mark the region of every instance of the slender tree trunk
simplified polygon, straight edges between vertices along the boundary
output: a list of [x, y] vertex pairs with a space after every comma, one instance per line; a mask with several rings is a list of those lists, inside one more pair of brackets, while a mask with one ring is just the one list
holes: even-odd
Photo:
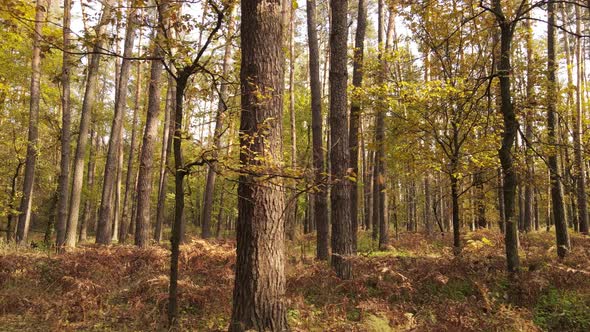
[[168, 317], [170, 326], [174, 325], [177, 317], [177, 293], [178, 271], [178, 261], [180, 250], [179, 245], [182, 240], [184, 209], [184, 178], [186, 174], [182, 152], [182, 128], [183, 112], [184, 92], [190, 75], [183, 71], [181, 71], [176, 78], [176, 85], [173, 144], [174, 154], [175, 176], [175, 199], [174, 222], [172, 226], [171, 237], [171, 254], [170, 275], [169, 296]]
[[173, 135], [169, 135], [174, 132], [174, 128], [175, 122], [172, 118], [172, 113], [175, 109], [176, 84], [173, 78], [169, 77], [168, 82], [166, 106], [165, 127], [163, 133], [160, 172], [158, 193], [157, 216], [154, 234], [154, 239], [158, 244], [161, 240], [162, 236], [162, 230], [166, 213], [165, 208], [167, 189], [167, 166], [172, 170], [171, 159]]
[[359, 0], [358, 5], [357, 27], [355, 37], [355, 41], [352, 84], [354, 88], [353, 97], [351, 102], [349, 143], [351, 168], [354, 176], [356, 179], [351, 187], [350, 200], [351, 198], [351, 216], [353, 247], [356, 252], [357, 246], [358, 216], [358, 208], [359, 204], [358, 193], [360, 180], [358, 162], [359, 164], [359, 132], [361, 113], [360, 90], [362, 86], [363, 71], [364, 44], [367, 21], [367, 4], [365, 0]]
[[26, 157], [23, 184], [23, 194], [19, 210], [20, 212], [17, 228], [16, 237], [17, 244], [26, 245], [29, 230], [31, 215], [33, 195], [33, 188], [35, 177], [35, 172], [38, 149], [38, 130], [39, 114], [41, 66], [41, 47], [42, 29], [47, 9], [45, 0], [37, 0], [36, 6], [33, 42], [32, 69], [30, 88], [30, 101], [29, 120]]
[[322, 126], [321, 95], [319, 56], [319, 46], [317, 34], [316, 11], [316, 0], [307, 0], [307, 21], [309, 48], [310, 85], [311, 95], [313, 163], [314, 173], [314, 178], [316, 189], [313, 200], [314, 204], [313, 213], [317, 231], [317, 248], [316, 257], [320, 260], [327, 260], [329, 253], [329, 229], [327, 203], [327, 193], [325, 184], [324, 167], [323, 130]]
[[[135, 245], [145, 247], [149, 245], [150, 215], [151, 209], [150, 199], [152, 188], [152, 176], [153, 162], [155, 151], [155, 139], [157, 134], [160, 109], [160, 86], [163, 69], [162, 61], [152, 61], [149, 81], [148, 96], [148, 105], [142, 144], [140, 155], [140, 161], [137, 185], [137, 201], [135, 229]], [[156, 42], [153, 46], [154, 47], [153, 54], [156, 59], [161, 57], [165, 54]], [[164, 34], [159, 30], [156, 35], [156, 41]], [[167, 6], [167, 1], [164, 5], [159, 6]]]
[[17, 184], [20, 171], [24, 164], [20, 159], [14, 174], [11, 180], [10, 202], [8, 206], [9, 210], [7, 217], [6, 240], [7, 243], [11, 242], [14, 236], [14, 227], [18, 222], [18, 215], [14, 212], [14, 205], [17, 199], [16, 195], [17, 191]]
[[[290, 126], [291, 152], [291, 168], [296, 171], [297, 165], [297, 149], [296, 126], [295, 103], [295, 91], [294, 89], [295, 79], [295, 12], [293, 6], [289, 0], [284, 1], [289, 4], [290, 15], [289, 24], [289, 104]], [[292, 187], [288, 196], [288, 215], [286, 227], [286, 235], [289, 240], [294, 241], [295, 237], [298, 209], [298, 197], [295, 180], [293, 182]]]
[[[557, 128], [556, 105], [557, 99], [556, 72], [557, 68], [556, 59], [555, 30], [555, 4], [553, 0], [549, 0], [547, 9], [548, 13], [548, 24], [547, 28], [548, 48], [548, 96], [547, 107], [548, 137], [549, 143], [554, 149], [557, 142], [556, 132]], [[570, 248], [569, 237], [567, 231], [567, 224], [565, 218], [562, 183], [562, 179], [558, 163], [557, 153], [553, 150], [548, 157], [548, 164], [550, 172], [551, 193], [551, 197], [555, 222], [557, 247], [558, 256], [562, 258], [566, 255]]]
[[124, 114], [126, 106], [127, 87], [131, 65], [131, 58], [135, 37], [135, 33], [137, 22], [138, 0], [129, 0], [130, 8], [127, 14], [127, 22], [123, 55], [124, 57], [121, 64], [121, 70], [119, 74], [118, 88], [116, 92], [114, 116], [112, 122], [104, 174], [103, 185], [99, 215], [97, 223], [96, 243], [101, 244], [111, 244], [111, 217], [113, 202], [114, 191], [116, 190], [116, 180], [117, 162], [119, 158], [119, 146], [121, 143]]
[[533, 120], [535, 112], [534, 104], [536, 104], [534, 92], [535, 77], [534, 70], [534, 55], [533, 34], [531, 20], [525, 19], [527, 60], [526, 89], [526, 96], [528, 107], [525, 114], [525, 136], [526, 140], [525, 147], [525, 161], [526, 167], [524, 209], [524, 229], [527, 233], [531, 230], [534, 211], [533, 200], [534, 195], [533, 176], [533, 153], [531, 145], [533, 138]]
[[514, 219], [514, 207], [517, 182], [516, 171], [513, 166], [512, 150], [517, 133], [518, 123], [512, 104], [511, 87], [511, 48], [513, 33], [513, 21], [509, 21], [504, 15], [501, 2], [500, 0], [494, 0], [493, 4], [496, 14], [496, 18], [500, 26], [500, 57], [498, 65], [498, 73], [500, 80], [501, 112], [503, 117], [504, 127], [502, 134], [502, 145], [499, 151], [499, 156], [504, 177], [503, 182], [503, 198], [505, 225], [505, 243], [507, 262], [507, 268], [509, 272], [517, 272], [519, 267], [518, 246], [518, 234], [517, 223]]
[[95, 131], [96, 130], [91, 130], [90, 137], [90, 150], [88, 163], [87, 184], [87, 194], [84, 201], [82, 220], [80, 227], [78, 242], [83, 242], [87, 240], [87, 234], [88, 226], [94, 214], [94, 201], [92, 197], [92, 193], [94, 192], [94, 182], [96, 165], [95, 161], [95, 157], [96, 151], [98, 147], [99, 138]]
[[[210, 229], [212, 209], [217, 171], [217, 162], [214, 160], [209, 163], [207, 173], [205, 189], [203, 197], [202, 221], [201, 219], [202, 231], [201, 235], [204, 239], [210, 237]], [[224, 119], [226, 116], [228, 92], [228, 86], [227, 82], [222, 82], [219, 88], [218, 104], [214, 131], [213, 136], [213, 142], [214, 146], [212, 155], [213, 159], [216, 159], [221, 148], [221, 137], [223, 133]], [[227, 77], [230, 72], [232, 48], [232, 37], [234, 33], [235, 18], [237, 6], [232, 5], [228, 25], [228, 30], [226, 36], [226, 41], [222, 66], [222, 77]]]
[[70, 170], [71, 111], [70, 106], [70, 76], [71, 60], [68, 52], [70, 48], [70, 32], [71, 10], [72, 0], [64, 0], [63, 29], [63, 47], [65, 51], [63, 52], [61, 81], [62, 85], [62, 110], [61, 149], [60, 172], [58, 183], [58, 196], [57, 209], [56, 232], [56, 244], [59, 250], [65, 243], [65, 237], [67, 220], [68, 190]]
[[583, 137], [582, 126], [584, 111], [584, 97], [582, 92], [584, 87], [583, 83], [584, 71], [584, 55], [582, 52], [582, 38], [580, 37], [582, 33], [581, 24], [581, 19], [580, 6], [576, 6], [576, 32], [578, 36], [576, 42], [577, 75], [576, 98], [576, 115], [574, 125], [574, 150], [575, 156], [577, 192], [578, 211], [579, 229], [581, 233], [588, 234], [589, 229], [586, 189], [586, 172], [583, 155]]
[[82, 106], [80, 124], [76, 152], [74, 161], [72, 187], [70, 194], [68, 220], [66, 231], [66, 247], [75, 247], [77, 238], [78, 221], [84, 172], [84, 162], [91, 118], [91, 113], [95, 103], [100, 59], [105, 39], [104, 36], [107, 26], [111, 20], [112, 4], [112, 0], [107, 0], [103, 5], [103, 11], [99, 22], [96, 28], [97, 39], [93, 47], [93, 51], [89, 61], [86, 80], [86, 86]]
[[[132, 210], [130, 206], [132, 204], [134, 187], [132, 189], [135, 174], [133, 164], [134, 156], [136, 155], [137, 147], [137, 136], [141, 98], [141, 63], [137, 62], [136, 80], [133, 115], [131, 132], [132, 131], [128, 158], [127, 161], [127, 171], [125, 183], [125, 190], [123, 202], [123, 209], [120, 228], [119, 231], [119, 242], [124, 243], [127, 241], [129, 225], [131, 223], [129, 210]], [[141, 35], [140, 35], [138, 44], [141, 45]]]
[[[241, 28], [242, 62], [240, 76], [242, 95], [241, 99], [240, 160], [244, 168], [239, 180], [238, 194], [237, 251], [236, 274], [234, 287], [232, 315], [229, 331], [265, 330], [276, 331], [288, 331], [285, 302], [284, 247], [285, 205], [283, 191], [283, 181], [279, 178], [269, 179], [259, 174], [261, 170], [269, 171], [281, 164], [281, 150], [283, 98], [283, 70], [284, 66], [283, 39], [283, 27], [281, 23], [281, 1], [257, 0], [243, 0], [241, 4], [242, 21]], [[264, 128], [264, 135], [259, 135], [260, 128]], [[255, 157], [260, 154], [263, 160]]]

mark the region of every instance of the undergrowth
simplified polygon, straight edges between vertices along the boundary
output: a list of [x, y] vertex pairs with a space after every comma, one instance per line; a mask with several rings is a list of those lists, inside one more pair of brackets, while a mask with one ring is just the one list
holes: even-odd
[[[573, 252], [564, 261], [556, 258], [552, 234], [542, 232], [521, 236], [522, 269], [516, 277], [506, 275], [501, 235], [491, 231], [481, 231], [464, 235], [465, 248], [460, 256], [453, 256], [450, 236], [428, 237], [422, 234], [402, 233], [398, 239], [392, 238], [392, 248], [385, 252], [377, 251], [369, 233], [360, 232], [359, 255], [353, 259], [354, 279], [346, 281], [339, 280], [331, 270], [328, 263], [314, 261], [314, 236], [306, 235], [288, 244], [287, 267], [287, 315], [291, 328], [296, 331], [590, 331], [590, 272], [586, 271], [590, 246], [588, 238], [573, 236]], [[0, 324], [2, 331], [155, 331], [165, 330], [169, 260], [169, 251], [162, 246], [142, 250], [129, 246], [98, 247], [87, 245], [61, 256], [42, 249], [24, 251], [6, 246], [0, 248]], [[211, 240], [193, 240], [181, 247], [179, 291], [180, 331], [224, 331], [228, 327], [234, 277], [235, 245], [233, 241]]]

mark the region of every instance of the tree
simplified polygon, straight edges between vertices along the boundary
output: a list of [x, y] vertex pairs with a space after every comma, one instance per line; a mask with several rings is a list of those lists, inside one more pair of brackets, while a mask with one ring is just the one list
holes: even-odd
[[71, 13], [71, 0], [64, 0], [63, 31], [63, 47], [62, 74], [61, 78], [62, 88], [62, 114], [61, 147], [60, 172], [58, 184], [58, 193], [56, 231], [56, 244], [58, 248], [64, 246], [67, 220], [68, 190], [70, 171], [70, 155], [71, 119], [70, 86], [70, 74], [71, 62], [69, 53], [71, 33], [70, 29]]
[[350, 178], [349, 167], [350, 163], [348, 141], [347, 90], [347, 20], [348, 0], [331, 0], [330, 5], [332, 21], [330, 28], [330, 72], [329, 76], [330, 88], [330, 141], [331, 197], [332, 247], [332, 265], [338, 276], [343, 279], [352, 279], [352, 265], [349, 259], [354, 253], [350, 207]]
[[[350, 200], [351, 198], [351, 218], [353, 242], [354, 251], [357, 247], [358, 213], [358, 208], [359, 204], [358, 193], [359, 188], [358, 184], [361, 179], [359, 175], [358, 159], [359, 153], [359, 131], [361, 112], [361, 105], [360, 98], [353, 98], [351, 102], [349, 143], [351, 168], [353, 175], [356, 179], [351, 187]], [[362, 88], [363, 70], [364, 42], [367, 24], [366, 19], [367, 3], [363, 0], [359, 0], [358, 5], [357, 30], [355, 36], [355, 42], [353, 68], [353, 74], [352, 83], [355, 90]]]
[[[153, 161], [160, 108], [160, 84], [163, 71], [163, 64], [159, 59], [151, 62], [150, 74], [148, 92], [148, 105], [142, 144], [139, 158], [140, 162], [137, 183], [137, 203], [135, 228], [135, 245], [142, 247], [146, 247], [149, 243], [150, 213], [150, 199], [152, 188], [152, 175]], [[153, 44], [153, 56], [156, 60], [160, 58], [165, 54], [158, 44], [158, 40], [162, 38], [164, 34], [162, 30], [166, 28], [168, 19], [164, 18], [162, 24], [158, 24], [156, 36], [156, 40]], [[167, 2], [163, 5], [168, 6]]]
[[557, 144], [556, 130], [558, 124], [556, 114], [557, 92], [556, 71], [557, 69], [555, 45], [555, 4], [553, 0], [549, 0], [547, 10], [548, 19], [547, 32], [547, 49], [548, 47], [547, 72], [548, 79], [547, 86], [547, 111], [548, 141], [552, 149], [549, 153], [548, 160], [548, 165], [550, 176], [551, 196], [556, 233], [557, 249], [558, 256], [562, 258], [566, 255], [570, 248], [570, 245], [565, 216], [563, 197], [562, 178], [559, 167], [557, 151], [555, 148]]
[[229, 331], [261, 330], [283, 331], [288, 329], [284, 299], [285, 290], [284, 259], [284, 210], [283, 181], [278, 177], [273, 177], [272, 173], [280, 169], [281, 159], [280, 143], [282, 135], [284, 56], [282, 48], [284, 28], [281, 23], [281, 0], [242, 0], [241, 42], [242, 52], [240, 79], [242, 95], [241, 101], [240, 149], [240, 160], [242, 167], [238, 188], [237, 255], [232, 314]]
[[[500, 58], [497, 67], [497, 73], [500, 83], [500, 96], [501, 102], [500, 110], [503, 116], [504, 128], [502, 135], [502, 145], [499, 151], [499, 156], [502, 168], [503, 176], [503, 199], [505, 230], [505, 242], [508, 272], [517, 272], [519, 267], [518, 244], [518, 225], [514, 217], [514, 208], [517, 179], [516, 171], [513, 166], [512, 149], [517, 133], [518, 127], [518, 123], [512, 102], [511, 87], [511, 49], [514, 30], [517, 21], [509, 19], [504, 13], [501, 0], [494, 0], [490, 9], [495, 16], [500, 28]], [[525, 7], [521, 6], [518, 13], [516, 13], [516, 17], [520, 17]]]
[[35, 179], [35, 173], [38, 151], [38, 137], [39, 107], [41, 91], [40, 83], [41, 75], [41, 47], [42, 29], [44, 21], [44, 14], [47, 10], [47, 3], [43, 0], [37, 0], [35, 12], [35, 20], [33, 42], [33, 52], [31, 64], [32, 71], [30, 89], [30, 105], [29, 112], [28, 141], [24, 172], [23, 189], [23, 195], [19, 209], [20, 213], [18, 220], [16, 236], [16, 242], [22, 245], [26, 245], [32, 211], [33, 187]]
[[323, 143], [321, 85], [319, 72], [320, 68], [319, 63], [319, 49], [317, 33], [316, 14], [316, 5], [315, 0], [307, 0], [307, 24], [309, 51], [309, 62], [311, 99], [313, 154], [313, 161], [315, 190], [313, 202], [314, 205], [313, 210], [317, 231], [317, 236], [316, 257], [320, 260], [327, 260], [329, 253], [329, 231], [326, 188], [324, 178], [324, 154]]
[[[203, 197], [203, 211], [201, 224], [202, 228], [202, 237], [206, 238], [210, 237], [210, 229], [213, 200], [217, 168], [217, 162], [213, 160], [208, 166], [206, 181], [206, 185]], [[228, 115], [226, 114], [227, 106], [227, 94], [228, 86], [226, 82], [222, 82], [219, 87], [219, 97], [213, 137], [213, 146], [212, 158], [216, 160], [221, 146], [221, 137], [223, 133], [224, 119]], [[222, 79], [225, 80], [230, 72], [230, 66], [232, 42], [232, 37], [234, 32], [235, 16], [235, 4], [231, 2], [230, 16], [228, 22], [228, 29], [226, 35], [226, 42], [222, 65]]]
[[72, 186], [70, 194], [68, 220], [66, 228], [66, 246], [71, 248], [76, 246], [78, 223], [84, 172], [84, 163], [88, 138], [89, 129], [92, 115], [92, 110], [95, 104], [96, 96], [98, 74], [101, 54], [105, 40], [105, 36], [106, 28], [111, 19], [112, 7], [112, 0], [104, 1], [101, 16], [95, 30], [96, 34], [88, 64], [85, 88], [81, 112], [76, 151], [74, 159], [72, 181]]
[[115, 101], [115, 107], [109, 140], [107, 156], [105, 168], [101, 201], [97, 223], [96, 239], [96, 243], [103, 244], [110, 244], [112, 239], [111, 216], [113, 208], [113, 198], [115, 194], [117, 165], [120, 158], [119, 153], [121, 142], [124, 116], [124, 112], [126, 107], [129, 76], [132, 63], [130, 59], [132, 55], [133, 48], [137, 23], [138, 0], [129, 0], [130, 7], [127, 13], [127, 17], [123, 55], [123, 59], [121, 63]]

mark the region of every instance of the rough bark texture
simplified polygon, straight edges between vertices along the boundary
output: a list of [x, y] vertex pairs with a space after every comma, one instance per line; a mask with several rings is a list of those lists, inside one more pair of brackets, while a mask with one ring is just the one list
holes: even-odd
[[41, 51], [40, 44], [42, 36], [42, 30], [45, 13], [47, 9], [45, 0], [38, 0], [36, 6], [35, 23], [34, 27], [32, 61], [32, 69], [30, 89], [30, 101], [29, 118], [26, 159], [25, 164], [23, 186], [23, 194], [19, 210], [20, 214], [18, 220], [16, 236], [16, 240], [17, 244], [25, 245], [26, 243], [30, 224], [33, 193], [33, 188], [35, 177], [35, 170], [38, 151], [38, 130], [39, 114], [40, 92], [41, 64]]
[[[104, 174], [102, 193], [96, 232], [96, 243], [101, 244], [110, 244], [112, 237], [112, 228], [111, 217], [113, 209], [113, 199], [116, 188], [116, 182], [117, 162], [119, 159], [119, 146], [121, 142], [124, 114], [126, 106], [127, 87], [131, 65], [131, 59], [132, 51], [135, 38], [135, 28], [137, 20], [136, 15], [139, 6], [132, 5], [128, 13], [123, 54], [123, 58], [119, 75], [118, 88], [116, 92], [114, 116], [112, 122], [108, 148]], [[134, 5], [136, 1], [128, 1]]]
[[105, 35], [106, 28], [111, 19], [112, 5], [112, 0], [104, 2], [103, 11], [99, 22], [96, 29], [96, 34], [98, 37], [93, 47], [93, 53], [90, 57], [86, 80], [86, 86], [83, 99], [77, 145], [73, 167], [73, 173], [72, 188], [70, 194], [68, 220], [66, 231], [66, 247], [75, 247], [76, 243], [80, 204], [82, 190], [84, 171], [84, 162], [88, 140], [88, 136], [92, 113], [91, 112], [96, 100], [97, 82], [100, 59], [105, 40]]
[[508, 20], [504, 15], [501, 2], [500, 0], [496, 0], [493, 2], [497, 21], [500, 26], [500, 57], [497, 70], [500, 81], [500, 94], [501, 104], [500, 109], [503, 117], [504, 129], [502, 133], [502, 145], [499, 151], [499, 156], [501, 163], [503, 175], [503, 198], [505, 230], [505, 244], [507, 260], [507, 267], [509, 272], [516, 272], [519, 268], [518, 245], [518, 235], [517, 222], [514, 217], [514, 212], [515, 196], [517, 181], [516, 171], [513, 166], [512, 149], [517, 133], [518, 124], [512, 103], [511, 88], [511, 65], [510, 61], [514, 22]]
[[316, 11], [316, 4], [315, 0], [307, 0], [307, 24], [309, 51], [310, 84], [311, 96], [312, 128], [312, 137], [314, 180], [316, 185], [316, 189], [313, 200], [314, 204], [313, 211], [314, 215], [313, 219], [316, 225], [317, 231], [317, 242], [316, 257], [321, 260], [327, 260], [329, 253], [329, 232], [326, 185], [325, 187], [324, 165], [323, 132], [322, 126], [321, 93], [320, 75], [319, 54], [319, 47], [317, 34]]
[[533, 33], [530, 19], [525, 20], [527, 60], [526, 91], [526, 97], [529, 107], [526, 111], [525, 118], [525, 160], [526, 168], [524, 202], [524, 230], [528, 232], [531, 230], [533, 215], [533, 192], [534, 188], [533, 183], [533, 152], [531, 147], [531, 143], [533, 139], [533, 125], [535, 96], [534, 95], [534, 58]]
[[[558, 122], [556, 115], [557, 89], [556, 75], [557, 63], [556, 65], [555, 24], [555, 5], [554, 1], [549, 1], [547, 9], [548, 15], [547, 37], [548, 55], [548, 69], [547, 73], [548, 77], [547, 110], [548, 140], [553, 149], [556, 149], [557, 137], [556, 133]], [[554, 221], [556, 232], [557, 252], [560, 257], [564, 257], [570, 249], [570, 246], [564, 207], [562, 180], [558, 163], [558, 155], [556, 150], [552, 150], [548, 157], [548, 165], [550, 173], [551, 198], [553, 210]]]
[[[350, 152], [350, 166], [354, 175], [356, 180], [351, 187], [351, 216], [353, 247], [355, 251], [357, 247], [358, 213], [359, 202], [358, 195], [359, 184], [361, 180], [359, 173], [359, 132], [361, 113], [361, 104], [359, 96], [354, 96], [351, 101], [349, 146]], [[358, 89], [362, 88], [363, 70], [364, 44], [366, 29], [366, 16], [367, 4], [365, 0], [359, 0], [358, 5], [357, 27], [355, 35], [355, 42], [353, 66], [353, 73], [352, 82], [354, 89]]]
[[281, 178], [269, 179], [261, 174], [278, 169], [281, 161], [280, 141], [282, 136], [283, 84], [284, 55], [282, 50], [283, 30], [281, 23], [281, 2], [276, 0], [242, 0], [241, 5], [242, 18], [241, 27], [242, 62], [240, 76], [242, 97], [241, 101], [240, 160], [244, 168], [239, 180], [238, 193], [237, 256], [232, 315], [229, 331], [259, 330], [282, 331], [288, 330], [285, 303], [284, 247], [285, 205]]
[[[142, 247], [146, 247], [149, 243], [150, 216], [151, 208], [150, 200], [152, 188], [152, 173], [155, 148], [155, 139], [157, 134], [160, 109], [160, 86], [163, 69], [163, 64], [159, 61], [152, 61], [151, 66], [148, 91], [148, 103], [145, 127], [139, 160], [139, 170], [137, 184], [137, 204], [135, 224], [135, 245]], [[160, 47], [154, 42], [154, 57], [158, 58], [164, 55]], [[158, 36], [162, 33], [158, 31]]]
[[330, 133], [331, 137], [330, 154], [331, 176], [331, 211], [332, 233], [332, 265], [339, 278], [346, 279], [352, 278], [352, 265], [348, 258], [354, 254], [350, 208], [350, 191], [351, 183], [347, 178], [350, 174], [346, 173], [350, 163], [348, 141], [347, 92], [347, 19], [348, 0], [331, 0], [330, 4], [332, 23], [330, 29], [330, 72], [329, 76], [330, 90]]
[[[61, 81], [62, 85], [62, 111], [61, 146], [60, 172], [57, 191], [58, 193], [57, 210], [56, 227], [56, 247], [61, 248], [65, 243], [65, 236], [67, 220], [68, 187], [69, 183], [70, 167], [70, 153], [71, 121], [70, 98], [70, 56], [68, 52], [63, 52]], [[70, 50], [70, 35], [71, 7], [72, 3], [71, 0], [64, 0], [63, 33], [63, 46], [64, 50]]]

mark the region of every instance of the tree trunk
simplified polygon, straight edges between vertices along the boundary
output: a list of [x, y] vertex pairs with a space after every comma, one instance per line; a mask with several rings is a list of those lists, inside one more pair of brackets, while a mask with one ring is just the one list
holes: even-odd
[[[137, 203], [135, 225], [135, 245], [142, 248], [149, 245], [150, 216], [151, 208], [150, 200], [152, 188], [152, 174], [155, 145], [155, 139], [157, 134], [160, 109], [160, 86], [163, 69], [162, 61], [152, 61], [149, 81], [148, 94], [148, 105], [142, 144], [140, 153], [139, 170], [137, 184]], [[154, 46], [153, 55], [156, 59], [161, 57], [165, 54], [155, 41]], [[159, 30], [156, 35], [156, 41], [164, 34]]]
[[526, 97], [528, 108], [525, 114], [525, 162], [526, 168], [524, 202], [524, 231], [529, 232], [532, 227], [532, 221], [534, 213], [533, 208], [533, 198], [534, 194], [533, 177], [533, 153], [531, 143], [533, 139], [533, 123], [536, 100], [534, 94], [534, 69], [534, 55], [533, 34], [531, 20], [525, 19], [527, 60], [526, 89]]
[[67, 220], [68, 190], [70, 170], [71, 111], [70, 102], [70, 76], [71, 60], [68, 52], [70, 48], [70, 34], [71, 10], [72, 0], [64, 0], [63, 29], [63, 43], [64, 53], [63, 51], [61, 80], [62, 86], [62, 111], [61, 146], [60, 175], [59, 174], [58, 187], [57, 218], [56, 223], [56, 246], [60, 249], [65, 243], [65, 237]]
[[37, 0], [36, 4], [32, 59], [32, 70], [30, 88], [30, 103], [27, 145], [23, 185], [23, 194], [19, 210], [20, 214], [18, 220], [16, 239], [17, 244], [26, 245], [29, 229], [31, 216], [33, 193], [33, 188], [35, 177], [35, 170], [38, 151], [38, 129], [39, 115], [41, 66], [41, 48], [42, 28], [45, 19], [44, 14], [47, 10], [46, 4], [45, 0]]
[[[141, 90], [141, 63], [137, 62], [137, 67], [136, 80], [132, 126], [131, 130], [132, 132], [128, 158], [127, 161], [127, 171], [125, 183], [125, 191], [123, 201], [123, 210], [121, 219], [121, 223], [119, 231], [119, 243], [124, 243], [127, 241], [129, 225], [132, 221], [126, 222], [130, 219], [130, 202], [132, 205], [133, 199], [133, 195], [132, 191], [136, 192], [134, 187], [134, 179], [133, 162], [137, 149], [137, 136], [141, 96], [140, 98]], [[141, 45], [141, 35], [140, 35], [138, 44]]]
[[92, 197], [91, 197], [94, 190], [95, 166], [95, 154], [98, 147], [99, 138], [95, 131], [96, 130], [91, 130], [90, 137], [90, 150], [88, 163], [87, 184], [87, 194], [84, 201], [82, 220], [80, 227], [78, 242], [83, 242], [87, 240], [87, 230], [91, 220], [94, 214], [94, 201]]
[[278, 331], [288, 330], [285, 303], [284, 246], [285, 206], [282, 180], [277, 177], [269, 179], [261, 174], [280, 167], [282, 127], [284, 54], [282, 49], [283, 29], [281, 22], [281, 1], [257, 0], [243, 0], [241, 7], [242, 18], [241, 27], [242, 60], [240, 76], [242, 95], [241, 101], [240, 160], [244, 168], [239, 180], [238, 189], [237, 256], [232, 315], [229, 331], [263, 330]]
[[103, 11], [99, 22], [95, 30], [98, 37], [93, 47], [93, 51], [89, 61], [86, 80], [86, 86], [82, 106], [80, 124], [76, 152], [74, 161], [72, 187], [70, 195], [68, 219], [66, 230], [66, 247], [75, 247], [77, 238], [77, 233], [80, 204], [84, 172], [84, 162], [92, 113], [96, 98], [97, 82], [101, 53], [104, 45], [106, 28], [111, 20], [112, 4], [112, 0], [107, 0], [103, 5]]
[[502, 134], [502, 145], [499, 151], [499, 156], [504, 177], [503, 182], [503, 188], [505, 228], [505, 243], [507, 262], [507, 268], [509, 272], [517, 272], [519, 267], [518, 246], [518, 234], [517, 223], [514, 219], [514, 208], [517, 179], [516, 172], [513, 166], [512, 149], [517, 134], [518, 122], [512, 105], [511, 86], [511, 48], [513, 33], [513, 26], [516, 22], [510, 21], [504, 16], [501, 0], [494, 0], [494, 7], [496, 14], [496, 18], [500, 26], [500, 57], [497, 70], [500, 81], [501, 112], [503, 117], [504, 127]]
[[11, 182], [10, 201], [8, 206], [9, 210], [7, 217], [6, 242], [9, 243], [12, 241], [14, 235], [14, 227], [18, 222], [18, 215], [14, 211], [14, 205], [16, 201], [17, 183], [21, 168], [23, 167], [24, 163], [23, 161], [19, 160], [14, 174], [12, 177]]
[[352, 265], [348, 258], [354, 254], [350, 208], [350, 190], [351, 184], [347, 177], [351, 175], [347, 172], [350, 163], [348, 141], [347, 94], [347, 19], [348, 0], [330, 0], [331, 15], [330, 38], [329, 44], [330, 48], [330, 134], [331, 138], [330, 153], [331, 179], [331, 211], [332, 233], [332, 265], [340, 279], [352, 279]]
[[319, 56], [319, 46], [317, 34], [316, 11], [316, 0], [307, 0], [307, 25], [309, 45], [309, 60], [312, 120], [312, 137], [314, 180], [316, 189], [313, 201], [315, 205], [313, 209], [315, 222], [317, 230], [317, 248], [316, 257], [320, 260], [327, 260], [329, 253], [329, 229], [327, 203], [327, 195], [325, 183], [324, 168], [323, 130], [322, 126], [321, 95]]
[[358, 162], [359, 164], [359, 132], [361, 113], [360, 90], [362, 86], [363, 72], [364, 42], [367, 22], [367, 4], [365, 0], [359, 0], [358, 5], [358, 10], [357, 27], [355, 37], [355, 41], [352, 84], [355, 90], [353, 90], [353, 97], [351, 101], [350, 122], [350, 132], [349, 143], [351, 168], [353, 175], [356, 179], [351, 186], [350, 201], [351, 199], [351, 216], [353, 248], [356, 252], [357, 244], [358, 218], [358, 193], [360, 180]]
[[113, 194], [115, 190], [116, 171], [117, 169], [116, 164], [119, 157], [119, 147], [121, 140], [123, 125], [124, 112], [126, 107], [128, 83], [131, 64], [131, 58], [135, 36], [135, 29], [137, 21], [136, 13], [138, 9], [137, 0], [129, 0], [131, 6], [127, 14], [127, 22], [123, 55], [124, 57], [121, 64], [121, 70], [119, 74], [119, 81], [118, 88], [116, 92], [114, 117], [112, 122], [104, 174], [103, 185], [99, 215], [97, 223], [96, 243], [101, 244], [111, 244], [111, 214], [113, 202]]
[[157, 214], [154, 235], [154, 239], [158, 244], [161, 240], [162, 236], [162, 230], [166, 213], [165, 209], [165, 205], [167, 190], [167, 173], [168, 175], [167, 165], [171, 170], [172, 168], [171, 162], [172, 144], [174, 128], [175, 123], [172, 118], [172, 113], [175, 109], [176, 84], [173, 78], [170, 76], [168, 80], [167, 96], [166, 105], [165, 126], [163, 131], [162, 148], [160, 166], [160, 172], [158, 193]]
[[582, 92], [584, 87], [583, 85], [584, 69], [584, 53], [582, 53], [581, 24], [581, 19], [580, 6], [575, 6], [576, 14], [576, 31], [577, 35], [576, 46], [577, 74], [576, 99], [576, 114], [574, 126], [574, 142], [575, 164], [576, 167], [575, 172], [577, 187], [578, 218], [579, 222], [579, 231], [584, 234], [588, 234], [588, 212], [586, 190], [586, 172], [583, 155], [583, 137], [582, 126], [584, 112], [583, 108], [584, 100]]
[[[556, 72], [557, 68], [556, 59], [555, 30], [555, 4], [553, 0], [550, 0], [547, 7], [548, 17], [547, 35], [548, 41], [548, 77], [547, 110], [548, 132], [548, 140], [551, 147], [555, 150], [557, 141], [556, 132], [557, 128], [556, 105], [557, 99]], [[559, 168], [557, 154], [553, 149], [548, 157], [548, 164], [550, 172], [551, 195], [556, 233], [557, 249], [558, 256], [562, 258], [566, 255], [570, 248], [569, 237], [567, 231], [567, 224], [565, 219], [564, 202], [563, 198], [562, 179]]]
[[[201, 238], [206, 238], [210, 237], [210, 230], [212, 210], [217, 170], [217, 164], [216, 159], [221, 148], [221, 137], [223, 133], [224, 119], [226, 116], [228, 92], [228, 86], [227, 82], [222, 82], [219, 87], [219, 97], [215, 125], [213, 136], [213, 144], [214, 144], [212, 156], [213, 161], [210, 162], [208, 166], [205, 189], [203, 197], [203, 210], [201, 223], [202, 229]], [[231, 59], [232, 39], [234, 32], [236, 10], [236, 6], [232, 5], [228, 25], [228, 30], [226, 36], [226, 41], [222, 66], [222, 77], [226, 78], [230, 74]]]

